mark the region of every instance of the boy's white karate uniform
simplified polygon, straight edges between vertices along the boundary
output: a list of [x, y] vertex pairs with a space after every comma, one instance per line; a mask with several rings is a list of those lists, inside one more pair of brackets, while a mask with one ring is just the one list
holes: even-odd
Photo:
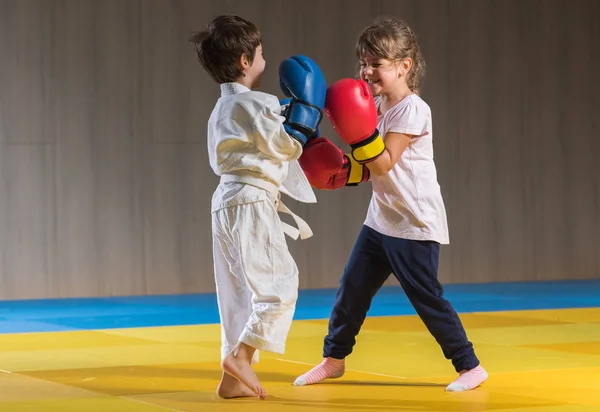
[[[210, 163], [215, 173], [222, 178], [212, 198], [212, 227], [214, 268], [218, 303], [221, 321], [222, 341], [222, 359], [241, 341], [260, 350], [283, 353], [287, 336], [294, 314], [298, 288], [298, 268], [288, 249], [284, 233], [294, 238], [307, 238], [313, 235], [306, 222], [290, 212], [280, 201], [280, 191], [301, 202], [316, 203], [316, 197], [297, 160], [302, 153], [302, 144], [285, 133], [279, 100], [275, 96], [251, 90], [238, 83], [221, 83], [221, 95], [208, 121], [208, 146]], [[280, 220], [278, 211], [291, 214], [299, 228], [294, 228]], [[253, 361], [258, 361], [258, 350]]]

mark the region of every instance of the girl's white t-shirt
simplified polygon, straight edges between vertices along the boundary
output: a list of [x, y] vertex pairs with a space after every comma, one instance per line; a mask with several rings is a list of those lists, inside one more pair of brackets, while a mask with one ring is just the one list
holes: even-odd
[[[378, 129], [383, 139], [388, 132], [394, 132], [414, 135], [410, 143], [398, 161], [386, 175], [380, 176], [371, 175], [373, 193], [365, 221], [365, 225], [387, 236], [416, 240], [429, 240], [444, 244], [449, 244], [449, 236], [446, 212], [434, 162], [432, 134], [432, 118], [430, 106], [415, 93], [406, 97], [378, 118]], [[375, 102], [379, 111], [381, 98], [376, 95]]]

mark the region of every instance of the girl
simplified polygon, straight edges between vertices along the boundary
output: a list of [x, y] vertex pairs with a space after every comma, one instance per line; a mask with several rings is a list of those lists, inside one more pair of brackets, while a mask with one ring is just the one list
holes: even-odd
[[452, 306], [443, 296], [443, 290], [437, 278], [440, 244], [449, 244], [449, 238], [445, 208], [437, 178], [433, 155], [431, 111], [426, 102], [419, 97], [419, 80], [426, 68], [414, 33], [400, 18], [387, 17], [378, 19], [361, 33], [356, 46], [357, 57], [360, 61], [360, 78], [369, 84], [377, 109], [378, 129], [385, 142], [385, 151], [368, 165], [373, 186], [373, 194], [364, 224], [353, 249], [341, 279], [324, 344], [323, 361], [293, 383], [300, 386], [317, 383], [324, 379], [341, 377], [345, 369], [344, 360], [351, 352], [374, 295], [392, 272], [396, 277], [419, 316], [441, 347], [445, 358], [450, 359], [460, 376], [446, 387], [446, 391], [462, 391], [474, 389], [484, 382], [488, 376], [475, 354], [460, 320]]

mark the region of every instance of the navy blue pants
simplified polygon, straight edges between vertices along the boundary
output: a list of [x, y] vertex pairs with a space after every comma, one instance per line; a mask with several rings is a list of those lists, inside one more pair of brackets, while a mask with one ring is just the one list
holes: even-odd
[[474, 368], [480, 364], [474, 352], [472, 344], [467, 338], [464, 328], [457, 314], [451, 305], [443, 296], [443, 289], [437, 278], [440, 245], [436, 242], [410, 240], [386, 236], [366, 226], [363, 226], [344, 271], [330, 318], [328, 333], [324, 341], [324, 357], [343, 359], [351, 353], [358, 334], [375, 295], [392, 272], [397, 279], [411, 303], [427, 328], [439, 344], [445, 357], [451, 360], [457, 372]]

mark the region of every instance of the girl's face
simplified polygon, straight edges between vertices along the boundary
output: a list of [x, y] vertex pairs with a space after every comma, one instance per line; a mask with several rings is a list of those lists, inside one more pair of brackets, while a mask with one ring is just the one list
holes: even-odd
[[399, 64], [391, 60], [367, 55], [360, 60], [360, 77], [368, 83], [371, 89], [372, 95], [386, 94], [386, 92], [395, 88], [401, 76]]
[[372, 95], [383, 95], [392, 93], [408, 88], [406, 80], [406, 76], [412, 65], [412, 60], [408, 58], [400, 60], [392, 60], [384, 58], [379, 58], [369, 55], [365, 55], [360, 61], [360, 77], [368, 83], [371, 89]]

